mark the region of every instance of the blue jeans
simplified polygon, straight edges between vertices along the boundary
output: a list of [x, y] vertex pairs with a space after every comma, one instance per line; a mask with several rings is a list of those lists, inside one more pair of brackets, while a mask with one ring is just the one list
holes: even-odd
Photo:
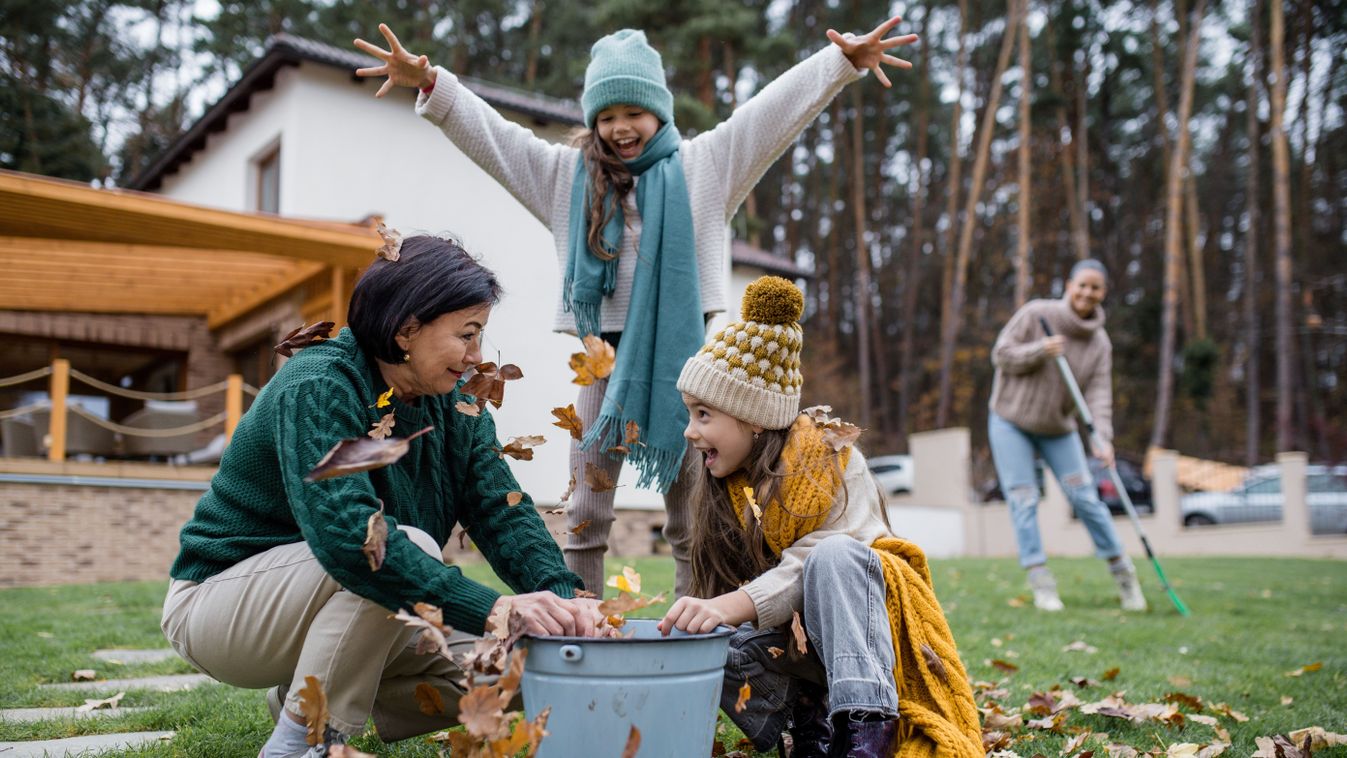
[[[893, 674], [895, 652], [885, 603], [886, 589], [879, 557], [869, 546], [841, 533], [818, 542], [804, 564], [804, 611], [802, 619], [810, 645], [805, 656], [796, 655], [788, 628], [759, 629], [744, 623], [730, 640], [720, 706], [761, 752], [772, 748], [785, 727], [793, 704], [803, 690], [826, 688], [830, 714], [855, 711], [879, 713], [891, 718], [897, 717], [898, 697]], [[747, 681], [752, 693], [741, 712], [734, 711], [739, 689]], [[770, 648], [789, 652], [772, 656]]]
[[989, 440], [994, 463], [1009, 510], [1017, 541], [1021, 567], [1043, 564], [1046, 560], [1037, 519], [1037, 509], [1040, 497], [1038, 481], [1035, 472], [1036, 453], [1042, 456], [1055, 475], [1074, 511], [1086, 527], [1099, 557], [1111, 559], [1121, 555], [1123, 551], [1109, 511], [1098, 496], [1079, 435], [1075, 432], [1049, 436], [1028, 432], [992, 412], [989, 418]]

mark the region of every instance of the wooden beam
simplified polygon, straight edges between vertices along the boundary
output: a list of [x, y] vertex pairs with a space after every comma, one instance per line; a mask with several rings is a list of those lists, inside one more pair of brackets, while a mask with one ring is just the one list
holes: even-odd
[[139, 263], [163, 263], [177, 260], [198, 263], [224, 262], [230, 265], [251, 264], [269, 266], [291, 262], [291, 257], [261, 253], [247, 248], [237, 249], [218, 247], [188, 247], [172, 244], [163, 245], [112, 243], [66, 238], [55, 239], [24, 236], [0, 235], [0, 255], [17, 255], [27, 259], [67, 258], [110, 260], [122, 260]]
[[208, 328], [215, 329], [282, 295], [321, 273], [323, 266], [317, 263], [299, 262], [294, 265], [291, 270], [262, 283], [254, 289], [210, 309], [207, 315]]
[[343, 267], [333, 266], [331, 270], [331, 314], [330, 318], [335, 324], [334, 331], [339, 330], [346, 325], [348, 303], [350, 295], [346, 282], [347, 271]]
[[67, 428], [67, 402], [69, 390], [70, 364], [68, 360], [58, 358], [53, 361], [49, 395], [51, 404], [50, 413], [48, 460], [55, 462], [64, 461], [66, 454]]
[[225, 429], [226, 445], [230, 441], [241, 417], [243, 403], [242, 376], [238, 374], [229, 374], [226, 380], [225, 403], [225, 410], [226, 414]]
[[210, 302], [194, 301], [137, 301], [133, 299], [101, 298], [86, 297], [74, 298], [56, 293], [48, 295], [37, 295], [25, 296], [0, 294], [0, 310], [73, 312], [80, 313], [135, 313], [157, 315], [206, 315]]

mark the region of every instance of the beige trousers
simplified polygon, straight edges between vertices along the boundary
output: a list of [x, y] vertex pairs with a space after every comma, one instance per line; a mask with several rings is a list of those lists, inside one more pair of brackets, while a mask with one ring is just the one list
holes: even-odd
[[[563, 552], [567, 566], [584, 580], [586, 590], [602, 594], [604, 586], [604, 560], [611, 528], [615, 520], [614, 505], [616, 490], [595, 493], [585, 482], [586, 464], [594, 464], [616, 482], [623, 463], [623, 458], [608, 453], [596, 444], [583, 451], [578, 440], [571, 439], [570, 465], [577, 481], [571, 504], [566, 510], [570, 532]], [[701, 455], [688, 443], [679, 476], [664, 497], [666, 516], [663, 535], [671, 547], [675, 563], [675, 597], [686, 595], [691, 579], [690, 557], [691, 535], [691, 488], [702, 460]], [[587, 429], [598, 419], [609, 379], [602, 379], [580, 388], [575, 410]], [[574, 531], [584, 522], [589, 522], [578, 534]]]
[[[450, 727], [457, 723], [458, 700], [465, 692], [455, 683], [463, 678], [459, 668], [440, 655], [417, 655], [415, 649], [417, 632], [390, 617], [390, 611], [345, 589], [325, 572], [304, 542], [280, 546], [251, 557], [201, 583], [173, 580], [165, 601], [161, 626], [172, 647], [198, 670], [226, 684], [246, 688], [265, 688], [289, 684], [284, 708], [299, 716], [298, 695], [307, 674], [318, 678], [327, 694], [331, 728], [349, 736], [361, 733], [372, 715], [381, 740], [390, 742]], [[446, 711], [430, 717], [421, 712], [413, 691], [422, 682], [438, 689]], [[399, 526], [419, 546], [439, 559], [441, 554], [434, 540], [422, 530]], [[477, 637], [456, 631], [450, 638], [451, 649], [468, 653]]]

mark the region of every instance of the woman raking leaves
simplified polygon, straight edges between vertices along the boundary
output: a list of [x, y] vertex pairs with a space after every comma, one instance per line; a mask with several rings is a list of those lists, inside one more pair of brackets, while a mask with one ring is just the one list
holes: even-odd
[[[384, 64], [357, 70], [359, 76], [387, 76], [377, 96], [399, 85], [422, 89], [415, 108], [552, 230], [563, 278], [553, 329], [580, 337], [599, 336], [618, 349], [613, 375], [582, 387], [575, 405], [586, 432], [571, 444], [571, 471], [581, 477], [593, 466], [615, 481], [623, 458], [608, 451], [622, 442], [632, 421], [639, 431], [639, 445], [623, 445], [639, 474], [638, 484], [663, 491], [668, 515], [664, 531], [676, 559], [676, 593], [687, 591], [690, 529], [687, 474], [695, 462], [680, 433], [688, 417], [673, 385], [684, 360], [698, 349], [708, 317], [726, 309], [727, 222], [765, 171], [843, 87], [870, 69], [887, 85], [881, 64], [911, 68], [887, 51], [916, 41], [915, 35], [883, 38], [900, 20], [894, 17], [863, 37], [828, 32], [833, 43], [781, 75], [714, 129], [685, 142], [679, 135], [661, 58], [641, 31], [624, 29], [594, 43], [581, 97], [586, 129], [571, 146], [551, 144], [501, 116], [445, 70], [404, 49], [387, 26], [379, 25], [389, 50], [357, 39], [355, 45]], [[567, 514], [571, 530], [565, 550], [567, 563], [592, 589], [601, 586], [607, 539], [613, 520], [614, 491], [582, 483]]]

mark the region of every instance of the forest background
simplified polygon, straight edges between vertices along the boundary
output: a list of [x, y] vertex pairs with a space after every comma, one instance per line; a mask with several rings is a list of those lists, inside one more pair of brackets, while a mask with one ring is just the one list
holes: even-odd
[[776, 75], [825, 44], [826, 28], [865, 32], [896, 11], [922, 42], [901, 52], [915, 69], [891, 74], [894, 88], [885, 92], [873, 76], [846, 90], [764, 177], [733, 222], [736, 237], [814, 268], [806, 315], [806, 397], [867, 428], [868, 451], [904, 451], [909, 433], [952, 425], [971, 426], [977, 450], [985, 450], [986, 405], [992, 378], [989, 351], [1001, 326], [1026, 298], [1059, 296], [1064, 274], [1078, 257], [1099, 257], [1112, 273], [1107, 329], [1112, 339], [1118, 448], [1135, 457], [1153, 444], [1238, 463], [1263, 463], [1279, 450], [1306, 449], [1314, 460], [1347, 461], [1347, 1], [1341, 0], [929, 0], [897, 5], [863, 0], [592, 0], [422, 0], [376, 3], [355, 0], [0, 0], [0, 167], [114, 186], [126, 185], [260, 55], [270, 34], [284, 31], [347, 48], [356, 35], [377, 41], [377, 22], [389, 22], [408, 47], [457, 72], [559, 98], [578, 98], [591, 42], [618, 27], [642, 27], [663, 55], [676, 99], [676, 122], [687, 136], [711, 128]]

